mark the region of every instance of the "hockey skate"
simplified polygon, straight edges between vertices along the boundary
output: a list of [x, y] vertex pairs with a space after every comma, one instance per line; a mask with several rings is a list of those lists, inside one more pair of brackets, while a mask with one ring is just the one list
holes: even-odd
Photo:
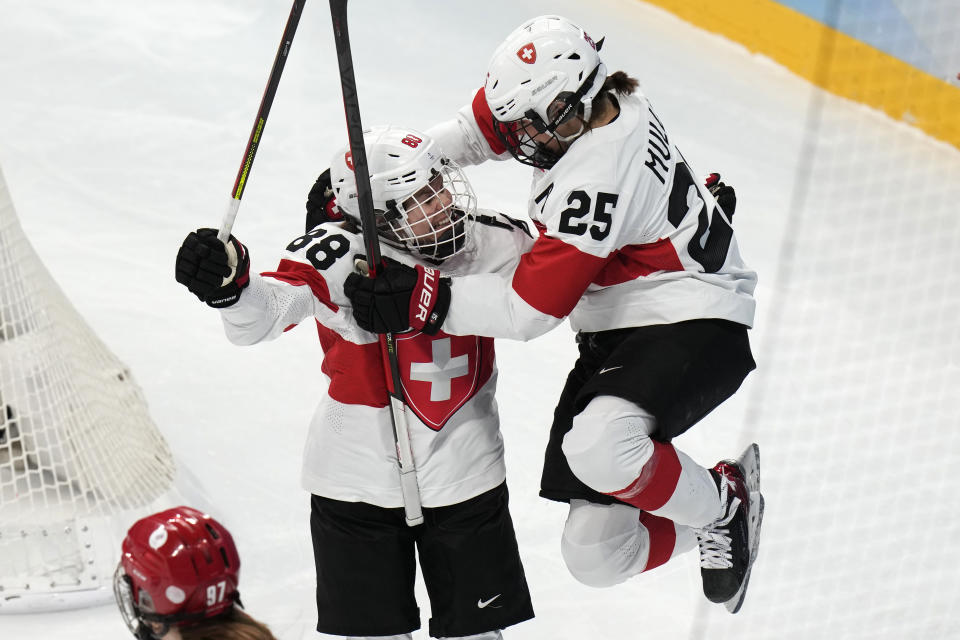
[[701, 571], [705, 596], [712, 602], [724, 604], [728, 611], [735, 614], [742, 606], [753, 564], [757, 555], [764, 503], [760, 490], [759, 447], [752, 443], [736, 461], [728, 460], [719, 462], [713, 469], [718, 480], [721, 499], [726, 505], [726, 511], [720, 519], [697, 532], [701, 556]]

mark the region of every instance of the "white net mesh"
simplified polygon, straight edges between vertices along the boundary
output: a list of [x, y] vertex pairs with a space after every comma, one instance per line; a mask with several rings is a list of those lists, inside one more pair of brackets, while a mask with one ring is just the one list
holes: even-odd
[[47, 272], [21, 229], [2, 173], [0, 173], [0, 611], [18, 607], [31, 596], [100, 589], [109, 584], [112, 570], [119, 556], [118, 538], [130, 521], [126, 512], [151, 503], [172, 487], [175, 468], [171, 452], [149, 417], [144, 399], [130, 372], [91, 331]]
[[861, 639], [958, 638], [956, 605], [960, 592], [948, 545], [960, 534], [960, 245], [960, 151], [867, 108], [814, 90], [778, 274], [769, 274], [767, 293], [773, 300], [752, 397], [747, 437], [761, 443], [767, 512], [760, 553], [743, 613], [734, 618], [703, 609], [694, 638]]

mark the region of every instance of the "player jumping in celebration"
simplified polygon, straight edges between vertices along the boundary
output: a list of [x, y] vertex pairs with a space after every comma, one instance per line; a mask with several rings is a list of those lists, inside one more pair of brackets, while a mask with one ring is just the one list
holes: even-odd
[[[578, 26], [559, 16], [543, 16], [527, 21], [507, 37], [491, 58], [485, 85], [455, 119], [429, 130], [452, 159], [464, 165], [511, 157], [535, 168], [527, 209], [540, 235], [514, 271], [501, 277], [449, 274], [430, 317], [449, 335], [470, 334], [527, 340], [547, 332], [569, 316], [580, 351], [558, 403], [545, 456], [540, 495], [571, 504], [562, 539], [562, 555], [571, 573], [584, 584], [610, 587], [699, 545], [703, 590], [708, 599], [736, 612], [741, 605], [758, 544], [763, 501], [759, 491], [758, 448], [752, 444], [741, 458], [703, 467], [670, 443], [733, 394], [755, 365], [746, 333], [754, 319], [756, 275], [742, 261], [731, 223], [732, 210], [723, 211], [710, 189], [701, 188], [649, 100], [637, 90], [638, 82], [620, 70], [608, 75], [594, 40]], [[386, 269], [378, 292], [368, 282], [351, 278], [352, 300], [361, 325], [397, 332], [423, 324], [416, 316], [407, 317], [410, 299], [420, 300], [424, 281], [422, 270], [399, 265]]]
[[123, 618], [136, 639], [148, 640], [276, 640], [267, 627], [249, 616], [241, 608], [238, 586], [240, 561], [231, 533], [211, 516], [189, 507], [181, 506], [145, 517], [131, 526], [122, 544], [122, 556], [114, 577], [114, 593]]
[[[335, 153], [330, 169], [333, 197], [326, 220], [289, 244], [276, 271], [250, 275], [247, 248], [233, 237], [225, 247], [210, 228], [189, 234], [177, 256], [176, 279], [210, 305], [219, 308], [229, 340], [241, 346], [273, 339], [304, 319], [315, 318], [324, 354], [321, 367], [330, 383], [311, 423], [301, 479], [311, 494], [311, 523], [317, 575], [318, 632], [355, 638], [377, 636], [387, 640], [409, 640], [421, 621], [414, 593], [417, 551], [431, 605], [430, 636], [498, 640], [503, 628], [534, 617], [508, 505], [503, 446], [494, 394], [497, 376], [492, 338], [441, 333], [433, 326], [395, 338], [425, 522], [412, 528], [406, 525], [379, 336], [358, 326], [342, 284], [364, 253], [352, 156], [347, 148]], [[410, 266], [441, 265], [450, 273], [510, 272], [534, 240], [523, 226], [493, 212], [477, 211], [474, 193], [458, 166], [447, 159], [430, 137], [403, 127], [373, 128], [364, 134], [378, 233], [385, 257]]]

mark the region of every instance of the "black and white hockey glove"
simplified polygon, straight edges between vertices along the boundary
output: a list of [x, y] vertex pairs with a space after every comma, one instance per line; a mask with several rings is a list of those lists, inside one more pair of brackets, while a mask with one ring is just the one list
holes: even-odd
[[400, 333], [413, 329], [432, 335], [436, 334], [443, 322], [449, 307], [451, 294], [449, 280], [441, 277], [435, 268], [419, 266], [413, 267], [389, 260], [386, 266], [374, 279], [355, 273], [350, 274], [344, 282], [344, 290], [352, 305], [354, 317], [361, 328], [376, 333]]
[[318, 178], [309, 192], [306, 207], [305, 231], [308, 232], [321, 223], [329, 221], [339, 221], [343, 219], [343, 215], [336, 206], [336, 202], [331, 180], [330, 170], [326, 169]]
[[732, 220], [736, 207], [736, 194], [733, 187], [720, 181], [720, 174], [715, 172], [709, 175], [705, 181], [705, 185], [714, 196], [718, 204], [731, 220]]
[[217, 229], [204, 228], [188, 234], [177, 253], [175, 272], [176, 280], [187, 288], [202, 301], [214, 308], [220, 308], [232, 305], [239, 299], [242, 291], [249, 283], [249, 256], [246, 247], [231, 235], [226, 245], [217, 238]]

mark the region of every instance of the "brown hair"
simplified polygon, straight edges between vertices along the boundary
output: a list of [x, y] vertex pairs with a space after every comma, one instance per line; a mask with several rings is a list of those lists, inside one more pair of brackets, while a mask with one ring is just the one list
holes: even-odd
[[207, 621], [194, 625], [179, 628], [183, 640], [277, 640], [267, 626], [251, 617], [235, 605], [228, 611]]
[[590, 120], [586, 125], [586, 130], [593, 129], [607, 124], [611, 118], [609, 107], [617, 105], [614, 96], [626, 96], [631, 94], [637, 89], [639, 82], [622, 71], [616, 71], [606, 78], [593, 104], [593, 110]]
[[600, 93], [613, 92], [621, 96], [625, 96], [634, 93], [638, 86], [639, 82], [622, 71], [616, 71], [608, 76], [603, 83]]

